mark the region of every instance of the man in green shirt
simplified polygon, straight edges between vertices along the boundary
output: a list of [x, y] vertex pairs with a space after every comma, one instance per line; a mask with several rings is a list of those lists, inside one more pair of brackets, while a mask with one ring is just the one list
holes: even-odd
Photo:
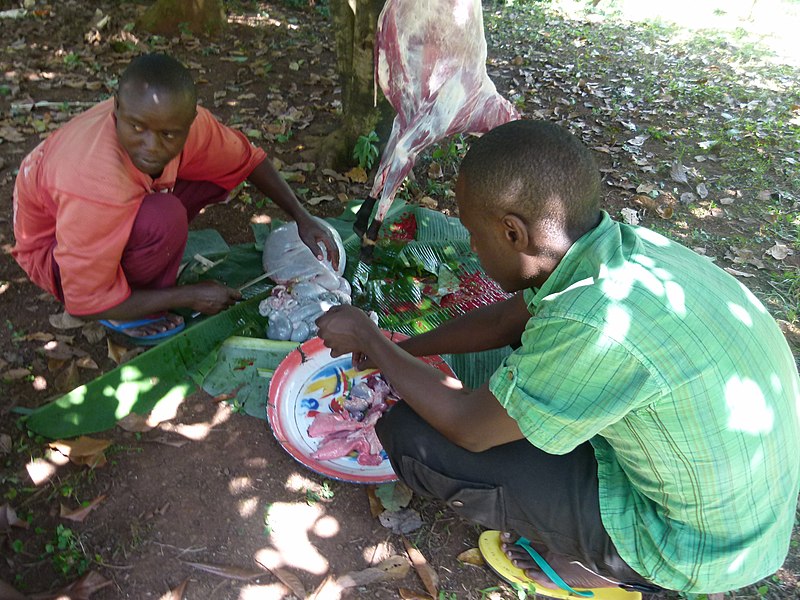
[[[460, 219], [487, 274], [514, 296], [503, 302], [481, 308], [397, 345], [387, 341], [361, 310], [337, 307], [318, 320], [320, 335], [335, 356], [352, 351], [357, 366], [377, 366], [404, 399], [378, 423], [377, 431], [398, 476], [418, 493], [442, 499], [464, 517], [506, 533], [493, 543], [546, 594], [558, 584], [588, 588], [666, 589], [710, 594], [744, 587], [778, 570], [787, 554], [800, 485], [800, 382], [791, 352], [774, 320], [750, 291], [707, 259], [649, 230], [614, 222], [599, 208], [600, 180], [590, 152], [561, 127], [547, 122], [517, 121], [501, 126], [474, 142], [462, 163], [456, 188]], [[478, 351], [508, 345], [516, 348], [482, 388], [470, 390], [413, 357], [422, 355]], [[553, 583], [532, 560], [538, 550], [563, 581]]]

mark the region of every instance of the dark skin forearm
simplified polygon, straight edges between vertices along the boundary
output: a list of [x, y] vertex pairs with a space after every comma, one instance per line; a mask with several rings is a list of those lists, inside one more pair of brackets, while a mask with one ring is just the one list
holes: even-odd
[[442, 324], [432, 331], [412, 337], [398, 344], [406, 351], [414, 356], [424, 356], [448, 353], [456, 354], [482, 351], [519, 343], [520, 338], [530, 317], [521, 292], [506, 300], [476, 309]]
[[458, 380], [419, 360], [385, 337], [363, 311], [350, 306], [342, 306], [333, 308], [317, 320], [320, 336], [335, 357], [349, 352], [367, 354], [383, 375], [395, 388], [401, 397], [427, 422], [455, 444], [472, 451], [478, 451], [523, 438], [517, 424], [489, 391], [488, 384], [477, 390], [466, 390]]
[[206, 281], [195, 284], [182, 286], [176, 286], [155, 290], [133, 290], [128, 298], [119, 304], [104, 311], [89, 315], [81, 315], [82, 319], [93, 319], [132, 320], [177, 308], [186, 308], [209, 315], [215, 314], [232, 305], [241, 298], [241, 294], [236, 290], [212, 281]]
[[317, 258], [323, 258], [318, 243], [323, 244], [334, 268], [338, 265], [340, 259], [337, 246], [328, 234], [328, 232], [319, 225], [299, 202], [294, 193], [269, 160], [265, 159], [252, 172], [248, 178], [249, 182], [288, 214], [293, 220], [297, 222], [299, 235], [303, 241], [314, 253]]

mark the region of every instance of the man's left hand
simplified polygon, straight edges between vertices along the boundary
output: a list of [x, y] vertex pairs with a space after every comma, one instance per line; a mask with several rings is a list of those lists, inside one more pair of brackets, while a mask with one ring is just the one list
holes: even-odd
[[371, 341], [382, 336], [379, 329], [363, 310], [347, 305], [332, 308], [315, 321], [319, 329], [318, 334], [326, 346], [331, 349], [331, 356], [335, 357], [350, 353], [359, 356], [368, 353]]
[[327, 257], [334, 269], [338, 268], [340, 258], [338, 247], [328, 230], [323, 226], [314, 218], [307, 218], [297, 221], [298, 233], [300, 238], [318, 259], [322, 260], [323, 256], [319, 244], [322, 243], [326, 250]]

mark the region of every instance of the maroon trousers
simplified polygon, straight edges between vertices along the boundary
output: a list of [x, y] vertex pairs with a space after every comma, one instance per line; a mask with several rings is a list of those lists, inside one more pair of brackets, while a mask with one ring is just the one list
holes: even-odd
[[[135, 289], [161, 289], [174, 286], [188, 236], [188, 224], [204, 207], [225, 201], [229, 192], [211, 182], [178, 180], [172, 193], [153, 193], [144, 197], [121, 259], [121, 265], [130, 286]], [[62, 302], [63, 298], [59, 267], [54, 259], [54, 272]]]

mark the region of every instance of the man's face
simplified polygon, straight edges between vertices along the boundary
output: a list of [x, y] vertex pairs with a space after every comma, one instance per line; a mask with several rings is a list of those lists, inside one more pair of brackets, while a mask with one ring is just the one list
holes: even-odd
[[196, 114], [196, 107], [183, 95], [169, 93], [134, 81], [119, 92], [115, 100], [116, 130], [120, 143], [138, 170], [157, 178], [162, 172], [167, 163], [181, 152]]
[[512, 293], [531, 287], [541, 287], [554, 270], [571, 244], [566, 238], [558, 237], [557, 233], [546, 234], [541, 222], [528, 223], [521, 217], [512, 213], [498, 214], [485, 209], [486, 203], [474, 199], [467, 188], [464, 177], [459, 177], [455, 188], [460, 220], [469, 233], [471, 248], [476, 253], [485, 272], [500, 285], [504, 291]]
[[517, 281], [518, 275], [515, 271], [515, 267], [519, 267], [519, 259], [510, 249], [504, 238], [500, 219], [488, 214], [480, 208], [481, 204], [471, 198], [463, 178], [458, 178], [456, 186], [456, 198], [459, 209], [459, 219], [470, 234], [470, 245], [472, 250], [478, 257], [485, 272], [501, 286], [506, 292], [513, 292], [522, 289]]

